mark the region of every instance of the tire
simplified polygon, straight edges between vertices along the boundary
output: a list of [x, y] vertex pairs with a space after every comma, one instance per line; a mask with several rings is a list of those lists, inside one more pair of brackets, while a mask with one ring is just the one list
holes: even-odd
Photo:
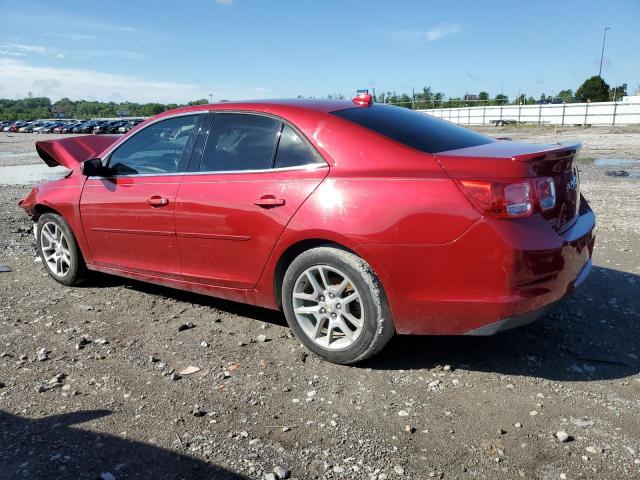
[[282, 303], [288, 324], [296, 336], [309, 350], [332, 363], [351, 364], [370, 358], [381, 350], [394, 335], [395, 330], [389, 306], [382, 285], [371, 268], [363, 259], [352, 253], [335, 247], [326, 246], [307, 250], [293, 260], [285, 274], [282, 287]]
[[85, 264], [75, 238], [68, 224], [61, 215], [51, 213], [47, 213], [40, 216], [37, 225], [37, 237], [36, 241], [38, 253], [47, 272], [57, 282], [67, 286], [76, 285], [86, 278], [86, 272]]

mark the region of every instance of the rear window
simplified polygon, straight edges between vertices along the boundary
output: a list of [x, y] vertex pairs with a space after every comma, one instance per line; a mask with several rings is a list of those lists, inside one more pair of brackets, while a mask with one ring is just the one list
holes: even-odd
[[404, 108], [387, 105], [375, 104], [369, 107], [358, 107], [335, 111], [331, 113], [413, 148], [428, 153], [434, 153], [476, 146], [494, 142], [492, 138], [426, 114]]

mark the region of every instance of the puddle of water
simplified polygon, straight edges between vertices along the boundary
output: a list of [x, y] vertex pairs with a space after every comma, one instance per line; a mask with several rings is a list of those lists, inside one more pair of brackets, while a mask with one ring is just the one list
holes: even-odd
[[604, 158], [600, 158], [602, 159], [597, 159], [592, 163], [597, 166], [621, 166], [636, 165], [636, 164], [640, 165], [640, 159], [626, 159]]
[[4, 153], [0, 153], [0, 158], [13, 158], [18, 157], [33, 156], [37, 155], [33, 152], [2, 152]]
[[0, 167], [0, 185], [29, 185], [45, 181], [56, 180], [62, 178], [70, 171], [66, 168], [59, 166], [51, 168], [44, 164], [31, 165], [9, 166]]

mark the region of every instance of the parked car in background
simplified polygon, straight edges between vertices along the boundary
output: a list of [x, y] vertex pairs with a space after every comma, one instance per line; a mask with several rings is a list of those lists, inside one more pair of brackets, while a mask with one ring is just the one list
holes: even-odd
[[93, 127], [96, 123], [92, 120], [86, 120], [77, 124], [73, 129], [73, 133], [91, 133], [91, 130], [88, 129]]
[[113, 121], [102, 121], [94, 126], [93, 131], [94, 134], [105, 134], [111, 127], [111, 125], [115, 122]]
[[9, 129], [8, 131], [13, 133], [14, 132], [18, 132], [19, 128], [20, 128], [26, 124], [27, 122], [22, 121], [18, 121], [10, 125]]
[[63, 122], [55, 121], [41, 129], [39, 133], [44, 133], [42, 134], [49, 133], [54, 133], [54, 130], [59, 127], [63, 125]]
[[73, 129], [78, 125], [79, 125], [79, 122], [74, 122], [66, 124], [62, 128], [61, 133], [67, 134], [68, 133], [73, 133]]
[[534, 321], [583, 283], [590, 270], [596, 218], [581, 192], [576, 162], [580, 144], [568, 143], [540, 145], [498, 140], [431, 116], [395, 106], [372, 104], [367, 94], [353, 101], [284, 100], [192, 106], [162, 113], [124, 136], [84, 136], [37, 142], [36, 149], [48, 166], [63, 165], [73, 170], [66, 178], [36, 186], [20, 204], [36, 223], [37, 248], [44, 268], [55, 281], [68, 286], [79, 282], [89, 269], [284, 311], [289, 327], [307, 348], [329, 361], [348, 364], [373, 356], [396, 334], [489, 335]]
[[127, 121], [126, 123], [118, 128], [118, 133], [125, 133], [132, 129], [144, 121], [144, 119], [135, 119], [133, 120]]
[[112, 122], [109, 126], [105, 128], [105, 132], [103, 133], [111, 134], [115, 134], [119, 133], [119, 128], [125, 125], [127, 122], [123, 120], [119, 120], [121, 121], [116, 121]]
[[35, 132], [37, 128], [39, 128], [47, 123], [46, 121], [35, 121], [37, 122], [32, 122], [32, 123], [27, 130], [27, 133], [33, 133]]
[[49, 121], [47, 121], [36, 127], [34, 127], [33, 132], [34, 133], [42, 133], [42, 131], [52, 125], [53, 125], [53, 122]]
[[8, 132], [10, 132], [15, 126], [18, 122], [14, 121], [10, 121], [3, 129], [3, 131]]
[[17, 129], [17, 132], [20, 133], [29, 133], [29, 132], [32, 128], [33, 122], [27, 122], [25, 123]]

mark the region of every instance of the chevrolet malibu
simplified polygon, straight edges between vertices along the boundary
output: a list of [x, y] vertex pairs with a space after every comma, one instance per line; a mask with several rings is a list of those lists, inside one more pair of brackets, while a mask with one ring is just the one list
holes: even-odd
[[274, 309], [282, 309], [293, 332], [311, 351], [332, 362], [350, 364], [378, 353], [394, 334], [487, 335], [535, 321], [579, 286], [590, 272], [596, 217], [581, 194], [576, 162], [580, 144], [536, 145], [496, 139], [408, 109], [372, 103], [366, 94], [351, 101], [297, 100], [260, 101], [187, 107], [155, 115], [123, 136], [84, 136], [36, 142], [37, 153], [50, 166], [62, 165], [71, 170], [65, 178], [37, 185], [20, 204], [36, 223], [37, 250], [49, 275], [62, 285], [74, 285], [92, 270]]

